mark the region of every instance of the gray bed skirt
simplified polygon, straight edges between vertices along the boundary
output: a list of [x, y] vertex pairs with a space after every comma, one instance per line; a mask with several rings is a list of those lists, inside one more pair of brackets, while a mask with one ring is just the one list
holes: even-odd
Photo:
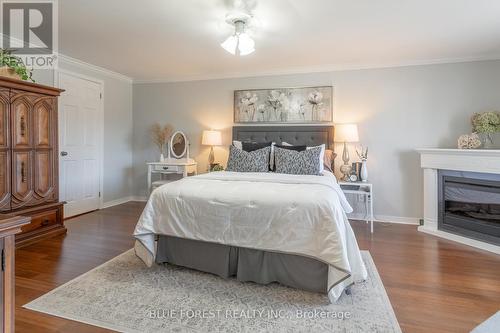
[[327, 293], [328, 265], [315, 259], [295, 255], [271, 252], [206, 242], [161, 235], [158, 238], [156, 263], [168, 263], [218, 275], [224, 278], [235, 277], [240, 281], [250, 281], [262, 284], [277, 282], [295, 288], [314, 292]]

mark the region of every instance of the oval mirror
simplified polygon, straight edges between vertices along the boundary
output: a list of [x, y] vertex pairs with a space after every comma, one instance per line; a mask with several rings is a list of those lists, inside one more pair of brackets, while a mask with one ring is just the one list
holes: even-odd
[[180, 131], [176, 131], [172, 136], [170, 142], [170, 150], [174, 158], [181, 158], [186, 154], [187, 146], [187, 139], [184, 133]]

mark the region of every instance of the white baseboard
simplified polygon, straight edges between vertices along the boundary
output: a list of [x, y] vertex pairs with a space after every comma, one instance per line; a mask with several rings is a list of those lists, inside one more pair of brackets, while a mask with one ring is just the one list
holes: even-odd
[[[385, 215], [376, 215], [374, 221], [375, 222], [394, 223], [398, 224], [419, 225], [420, 223], [420, 218], [408, 217], [391, 216]], [[360, 220], [365, 220], [365, 214], [361, 213], [354, 213], [350, 214], [347, 214], [347, 215], [349, 219]]]
[[125, 197], [109, 201], [106, 202], [102, 204], [101, 209], [106, 208], [126, 203], [126, 202], [133, 201], [133, 196], [127, 196], [129, 197]]
[[131, 197], [130, 201], [134, 201], [145, 202], [149, 199], [145, 196], [131, 196], [130, 199]]

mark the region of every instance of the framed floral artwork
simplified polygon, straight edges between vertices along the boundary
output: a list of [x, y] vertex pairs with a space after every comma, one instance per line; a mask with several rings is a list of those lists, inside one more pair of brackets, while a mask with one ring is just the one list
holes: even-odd
[[320, 86], [318, 87], [290, 88], [240, 90], [234, 91], [234, 123], [312, 123], [333, 122], [333, 86]]

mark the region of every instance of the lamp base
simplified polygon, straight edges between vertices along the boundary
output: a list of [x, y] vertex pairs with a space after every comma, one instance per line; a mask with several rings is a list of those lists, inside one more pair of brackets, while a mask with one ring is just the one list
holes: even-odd
[[349, 181], [349, 177], [351, 173], [352, 169], [351, 165], [349, 163], [349, 153], [347, 145], [347, 142], [344, 142], [343, 153], [343, 154], [342, 158], [344, 163], [340, 168], [341, 173], [344, 175], [342, 179], [344, 181]]
[[208, 159], [208, 162], [209, 166], [213, 165], [215, 161], [214, 150], [212, 145], [211, 148]]
[[342, 180], [345, 181], [349, 181], [350, 179], [349, 177], [351, 173], [352, 169], [352, 167], [351, 166], [347, 164], [343, 164], [342, 166], [341, 164], [340, 170], [343, 175]]

